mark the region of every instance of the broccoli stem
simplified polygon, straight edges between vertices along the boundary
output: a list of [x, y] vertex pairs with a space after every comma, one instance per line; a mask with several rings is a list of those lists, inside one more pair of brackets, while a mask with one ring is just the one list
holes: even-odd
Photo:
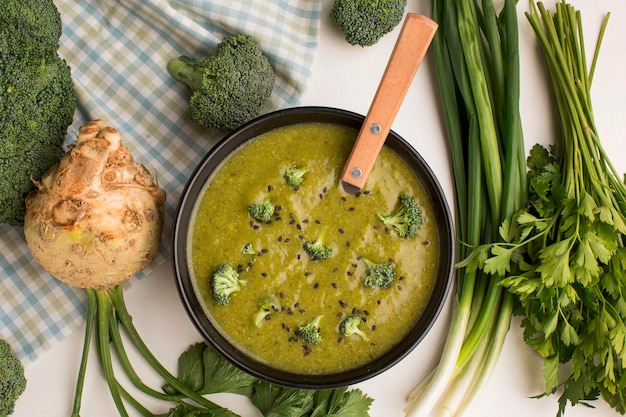
[[199, 62], [193, 58], [186, 56], [181, 56], [170, 61], [167, 66], [168, 71], [173, 78], [186, 84], [190, 87], [193, 92], [200, 89], [202, 85], [203, 75], [203, 68], [200, 62]]

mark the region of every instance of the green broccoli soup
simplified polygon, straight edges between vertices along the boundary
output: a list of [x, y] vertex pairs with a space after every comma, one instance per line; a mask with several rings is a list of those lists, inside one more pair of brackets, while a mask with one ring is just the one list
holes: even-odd
[[[302, 123], [273, 130], [249, 141], [238, 149], [212, 174], [194, 210], [189, 236], [188, 253], [194, 287], [210, 320], [233, 344], [256, 359], [278, 369], [301, 374], [332, 374], [361, 366], [384, 354], [400, 341], [411, 329], [427, 304], [437, 274], [438, 235], [431, 201], [411, 169], [394, 151], [384, 147], [362, 192], [355, 195], [344, 191], [339, 179], [357, 134], [354, 129], [327, 123]], [[254, 217], [263, 203], [271, 207], [269, 220], [258, 220]], [[412, 209], [405, 208], [403, 198], [413, 203]], [[380, 216], [392, 216], [386, 224]]]

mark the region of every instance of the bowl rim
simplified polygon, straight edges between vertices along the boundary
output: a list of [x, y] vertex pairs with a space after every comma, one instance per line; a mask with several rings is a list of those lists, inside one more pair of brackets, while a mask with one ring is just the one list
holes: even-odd
[[415, 175], [419, 177], [430, 195], [436, 214], [440, 243], [441, 253], [436, 282], [425, 309], [407, 336], [386, 353], [366, 365], [334, 374], [306, 375], [279, 370], [252, 358], [232, 344], [212, 325], [194, 291], [186, 255], [191, 213], [201, 192], [210, 176], [224, 158], [250, 139], [275, 128], [297, 123], [308, 122], [334, 123], [359, 129], [366, 117], [357, 113], [332, 107], [312, 106], [302, 106], [283, 109], [262, 115], [227, 134], [211, 148], [191, 174], [180, 196], [173, 225], [172, 242], [172, 266], [178, 294], [188, 317], [204, 340], [228, 361], [240, 369], [260, 379], [278, 385], [303, 389], [328, 389], [351, 385], [371, 378], [394, 366], [408, 355], [424, 338], [433, 326], [445, 304], [453, 280], [456, 249], [456, 239], [452, 215], [443, 190], [432, 169], [415, 149], [392, 129], [389, 133], [386, 143], [414, 169]]

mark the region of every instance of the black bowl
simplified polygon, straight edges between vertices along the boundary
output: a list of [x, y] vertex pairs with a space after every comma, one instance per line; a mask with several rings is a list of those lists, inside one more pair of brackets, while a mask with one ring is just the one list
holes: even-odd
[[259, 378], [275, 384], [304, 389], [325, 389], [350, 385], [370, 378], [388, 369], [397, 363], [415, 348], [428, 332], [437, 318], [444, 304], [453, 277], [455, 256], [455, 237], [452, 217], [442, 189], [431, 169], [415, 149], [392, 130], [385, 143], [411, 166], [416, 176], [420, 178], [432, 201], [434, 209], [440, 242], [439, 262], [436, 282], [426, 308], [408, 335], [387, 353], [364, 366], [336, 374], [314, 375], [300, 375], [276, 369], [255, 360], [233, 346], [211, 323], [194, 291], [187, 256], [187, 246], [191, 215], [202, 190], [213, 171], [234, 150], [247, 141], [275, 128], [305, 122], [321, 122], [338, 124], [359, 130], [364, 120], [364, 116], [343, 110], [324, 107], [298, 107], [266, 114], [248, 123], [229, 134], [210, 150], [190, 178], [182, 194], [174, 223], [173, 244], [173, 267], [179, 293], [183, 304], [191, 320], [204, 339], [234, 365]]

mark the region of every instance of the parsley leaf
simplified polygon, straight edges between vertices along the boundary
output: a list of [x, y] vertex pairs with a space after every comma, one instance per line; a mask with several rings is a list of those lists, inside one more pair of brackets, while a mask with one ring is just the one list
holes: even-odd
[[[252, 394], [253, 386], [257, 379], [224, 360], [214, 349], [203, 343], [198, 343], [193, 345], [179, 357], [179, 381], [187, 387], [201, 394], [207, 394], [224, 392], [247, 395]], [[176, 389], [169, 385], [164, 385], [163, 390], [170, 394], [177, 394]]]

